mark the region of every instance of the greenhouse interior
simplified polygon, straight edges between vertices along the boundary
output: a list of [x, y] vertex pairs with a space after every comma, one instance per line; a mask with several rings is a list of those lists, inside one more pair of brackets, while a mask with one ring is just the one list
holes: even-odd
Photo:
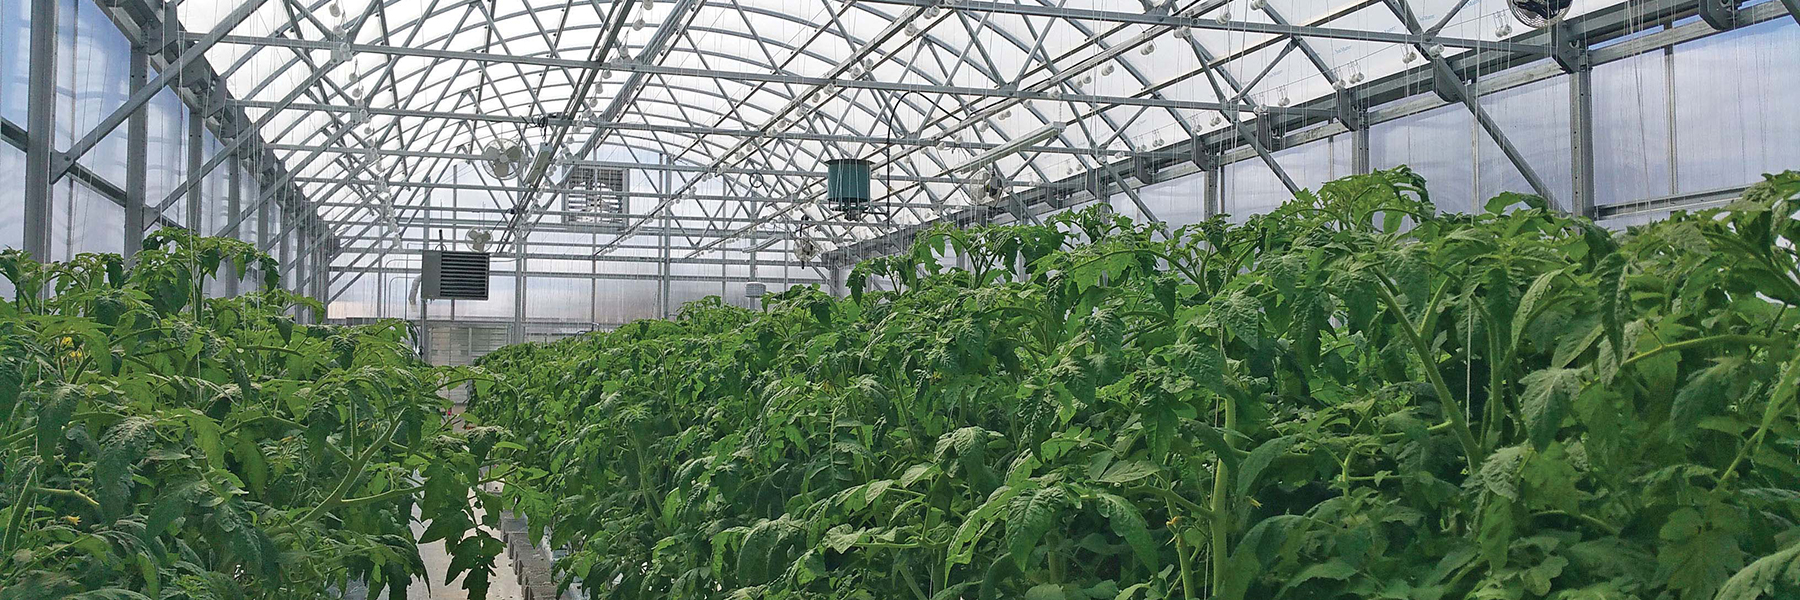
[[0, 204], [0, 600], [400, 599], [985, 600], [1798, 600], [1800, 588], [1800, 0], [0, 0], [0, 177], [23, 187]]

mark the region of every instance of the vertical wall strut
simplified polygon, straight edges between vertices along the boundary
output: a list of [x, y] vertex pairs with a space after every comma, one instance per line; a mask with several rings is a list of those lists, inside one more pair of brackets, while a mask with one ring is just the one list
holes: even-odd
[[25, 249], [35, 260], [48, 261], [50, 256], [51, 192], [55, 114], [57, 59], [58, 0], [32, 0], [30, 37], [31, 53], [28, 75], [28, 87], [26, 185], [23, 228]]
[[1584, 67], [1570, 74], [1570, 114], [1571, 166], [1574, 197], [1568, 210], [1572, 213], [1581, 216], [1594, 217], [1596, 204], [1595, 159], [1593, 128], [1592, 70]]
[[512, 340], [514, 344], [526, 342], [526, 311], [528, 279], [528, 271], [526, 245], [526, 232], [522, 230], [513, 244], [515, 252], [514, 287], [514, 318]]
[[[188, 119], [187, 152], [187, 172], [192, 173], [198, 172], [204, 160], [204, 116], [198, 108], [189, 110]], [[204, 209], [204, 185], [191, 188], [187, 196], [186, 218], [185, 225], [190, 230], [200, 234], [206, 233], [203, 229]]]
[[[227, 209], [227, 214], [236, 215], [241, 209], [241, 199], [242, 169], [234, 160], [228, 172]], [[221, 268], [228, 272], [225, 282], [225, 294], [233, 298], [240, 293], [240, 281], [245, 277], [246, 273], [238, 271], [233, 263], [228, 263]]]
[[[142, 108], [130, 115], [127, 121], [125, 206], [123, 254], [129, 261], [141, 248], [148, 217], [145, 204], [147, 185], [147, 145], [148, 125], [146, 112]], [[130, 88], [134, 94], [147, 84], [148, 56], [143, 45], [135, 44], [131, 48], [129, 79]]]

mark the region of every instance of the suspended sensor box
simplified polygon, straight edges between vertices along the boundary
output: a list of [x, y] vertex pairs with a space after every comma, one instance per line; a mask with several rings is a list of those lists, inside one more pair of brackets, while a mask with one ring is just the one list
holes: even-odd
[[863, 159], [837, 159], [827, 161], [827, 200], [834, 209], [852, 220], [857, 220], [868, 211], [872, 202], [871, 191], [871, 162]]
[[426, 250], [424, 254], [421, 286], [423, 296], [428, 299], [487, 300], [489, 296], [490, 278], [490, 254], [483, 252], [449, 251], [443, 250]]

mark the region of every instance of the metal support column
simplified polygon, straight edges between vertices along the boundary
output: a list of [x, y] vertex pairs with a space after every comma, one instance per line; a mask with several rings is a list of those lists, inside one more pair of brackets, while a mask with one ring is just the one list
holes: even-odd
[[526, 305], [528, 298], [527, 290], [528, 282], [528, 260], [525, 240], [528, 233], [526, 229], [521, 229], [513, 245], [515, 253], [514, 302], [514, 319], [511, 343], [517, 344], [526, 342]]
[[1223, 213], [1222, 199], [1223, 201], [1224, 169], [1222, 164], [1215, 162], [1205, 170], [1205, 183], [1203, 199], [1202, 218], [1209, 218]]
[[[431, 344], [432, 338], [429, 317], [430, 299], [425, 296], [422, 284], [419, 280], [415, 278], [415, 284], [418, 291], [419, 315], [418, 328], [416, 334], [418, 339], [420, 359], [429, 364], [431, 360]], [[422, 252], [430, 250], [431, 222], [433, 212], [430, 207], [430, 202], [428, 198], [425, 202], [425, 208], [422, 212], [423, 226], [420, 240]], [[417, 277], [422, 277], [423, 271], [423, 261], [421, 256], [420, 268]], [[403, 237], [403, 229], [399, 233]]]
[[[671, 296], [672, 290], [671, 280], [672, 272], [672, 255], [669, 232], [671, 224], [670, 218], [665, 214], [662, 220], [663, 224], [661, 238], [659, 242], [661, 261], [659, 268], [660, 281], [659, 290], [660, 317], [664, 319], [673, 317]], [[665, 169], [661, 174], [661, 192], [668, 193], [673, 192], [673, 173]], [[666, 164], [673, 164], [672, 160], [665, 156], [661, 161]]]
[[1573, 197], [1569, 209], [1572, 214], [1593, 217], [1597, 204], [1595, 178], [1595, 159], [1593, 127], [1592, 69], [1586, 65], [1570, 74], [1570, 132], [1571, 138]]
[[27, 152], [25, 186], [25, 202], [23, 220], [24, 248], [36, 261], [50, 260], [51, 188], [54, 153], [53, 146], [56, 100], [58, 0], [32, 0], [30, 37], [31, 53], [28, 71]]
[[[150, 218], [146, 211], [147, 169], [147, 148], [148, 126], [146, 111], [140, 109], [129, 116], [127, 121], [125, 193], [126, 197], [122, 253], [129, 263], [141, 248], [147, 222]], [[134, 44], [130, 51], [129, 82], [131, 91], [135, 93], [147, 84], [148, 56], [143, 46]]]
[[1352, 146], [1351, 151], [1351, 166], [1354, 174], [1361, 175], [1372, 173], [1372, 167], [1369, 129], [1365, 126], [1351, 131], [1350, 136]]
[[[188, 115], [187, 154], [187, 172], [191, 173], [198, 172], [204, 161], [204, 115], [198, 108], [190, 110]], [[203, 224], [204, 212], [204, 186], [196, 186], [188, 192], [187, 199], [185, 226], [196, 233], [204, 234]]]

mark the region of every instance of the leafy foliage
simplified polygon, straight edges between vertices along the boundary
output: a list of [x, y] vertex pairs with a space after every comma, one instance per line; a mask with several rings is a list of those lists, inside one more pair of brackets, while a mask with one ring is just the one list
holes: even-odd
[[1800, 174], [1773, 175], [1735, 204], [1614, 233], [1552, 211], [1537, 197], [1502, 195], [1478, 215], [1437, 215], [1421, 178], [1403, 168], [1328, 183], [1270, 213], [1233, 224], [1223, 217], [1172, 231], [1095, 210], [1060, 214], [1044, 225], [930, 230], [908, 252], [860, 264], [849, 276], [851, 299], [802, 288], [767, 298], [762, 312], [696, 302], [672, 322], [642, 321], [605, 334], [501, 349], [482, 363], [503, 380], [478, 384], [473, 412], [521, 432], [523, 474], [505, 497], [569, 553], [560, 569], [595, 598], [961, 599], [966, 598], [1652, 599], [1735, 600], [1793, 598], [1800, 527], [1800, 400], [1800, 310]]
[[[0, 270], [19, 291], [12, 301], [0, 301], [0, 527], [0, 599], [89, 598], [97, 600], [291, 598], [336, 597], [354, 581], [402, 599], [411, 580], [424, 575], [416, 544], [446, 538], [472, 592], [484, 588], [500, 543], [476, 529], [470, 501], [504, 431], [490, 428], [458, 433], [444, 417], [443, 387], [482, 375], [476, 370], [431, 368], [413, 356], [409, 329], [397, 321], [348, 328], [300, 324], [288, 317], [290, 307], [318, 305], [277, 288], [276, 263], [243, 242], [166, 229], [149, 236], [130, 264], [117, 255], [83, 254], [66, 263], [37, 263], [19, 251], [0, 252]], [[207, 281], [253, 272], [263, 273], [263, 289], [234, 298], [209, 298]], [[430, 524], [421, 537], [410, 528], [415, 518]]]

